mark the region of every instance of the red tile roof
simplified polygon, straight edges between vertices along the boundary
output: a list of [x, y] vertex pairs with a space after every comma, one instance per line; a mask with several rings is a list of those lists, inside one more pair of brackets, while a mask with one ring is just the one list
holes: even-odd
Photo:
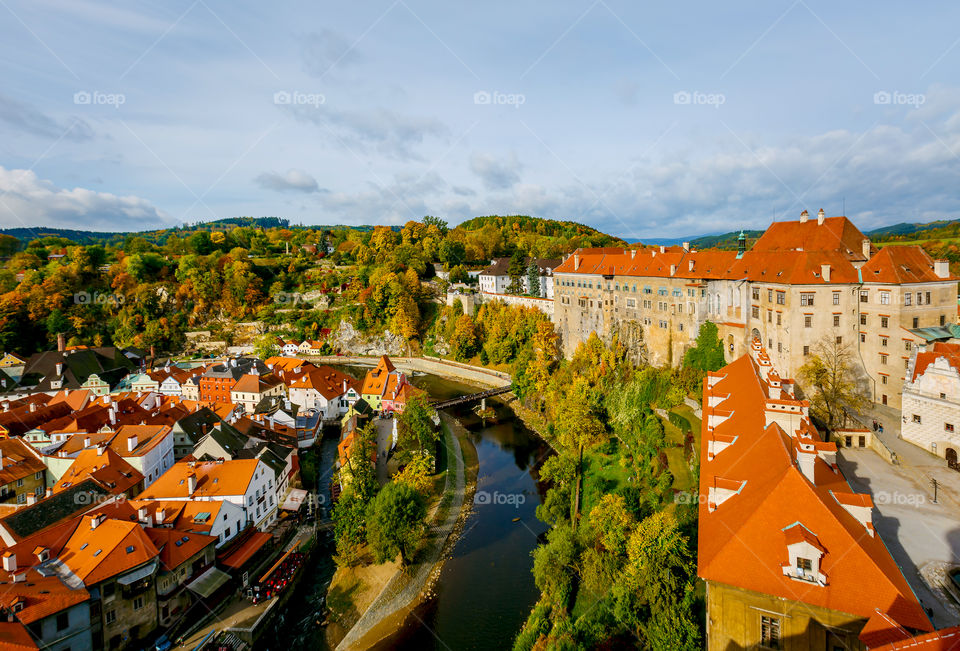
[[[930, 623], [904, 577], [881, 540], [834, 496], [852, 493], [841, 473], [828, 463], [829, 450], [803, 452], [794, 433], [785, 432], [776, 422], [767, 423], [766, 401], [783, 394], [764, 380], [764, 369], [751, 356], [744, 356], [707, 378], [704, 385], [704, 405], [708, 404], [711, 396], [725, 396], [715, 406], [704, 408], [698, 542], [698, 574], [705, 579], [869, 619], [879, 610], [905, 628], [921, 631], [931, 631]], [[826, 577], [826, 585], [794, 579], [784, 574], [781, 567], [788, 561], [787, 544], [802, 539], [826, 551], [818, 567]], [[709, 503], [715, 483], [719, 479], [742, 481], [739, 491], [715, 506]], [[736, 440], [711, 456], [708, 452], [711, 438], [737, 436]], [[813, 482], [799, 467], [799, 456], [813, 455]], [[804, 446], [815, 434], [812, 428], [803, 427]]]
[[17, 651], [21, 650], [26, 651], [39, 649], [37, 645], [33, 640], [31, 635], [24, 625], [18, 622], [0, 622], [0, 647], [13, 651]]
[[954, 651], [960, 647], [960, 626], [954, 626], [918, 636], [892, 641], [882, 646], [872, 647], [873, 651]]
[[945, 280], [934, 273], [934, 261], [920, 246], [912, 246], [892, 245], [884, 247], [865, 264], [862, 269], [862, 275], [864, 282], [876, 282], [888, 284], [896, 284], [930, 282]]
[[163, 528], [149, 527], [144, 529], [150, 539], [160, 552], [160, 560], [161, 568], [166, 571], [172, 571], [209, 546], [216, 544], [218, 539], [212, 536], [171, 528]]
[[53, 492], [57, 493], [79, 483], [87, 478], [92, 478], [105, 487], [114, 494], [122, 494], [135, 487], [144, 479], [143, 475], [136, 469], [109, 447], [104, 449], [100, 455], [96, 447], [83, 450], [53, 488]]
[[232, 569], [239, 569], [258, 551], [265, 545], [272, 541], [273, 537], [271, 533], [257, 531], [252, 533], [246, 540], [230, 549], [222, 558], [218, 558], [218, 563], [223, 566]]
[[928, 366], [933, 363], [939, 358], [944, 357], [951, 367], [960, 371], [960, 344], [954, 343], [936, 342], [926, 350], [917, 353], [912, 380], [916, 380], [920, 376], [924, 374]]

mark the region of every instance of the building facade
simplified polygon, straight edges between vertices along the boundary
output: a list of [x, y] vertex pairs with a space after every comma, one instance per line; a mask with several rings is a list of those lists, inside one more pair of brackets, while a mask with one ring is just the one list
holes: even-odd
[[960, 435], [957, 430], [960, 426], [960, 344], [936, 342], [922, 350], [915, 348], [907, 373], [908, 378], [903, 390], [901, 438], [957, 464], [960, 450]]
[[761, 340], [774, 364], [790, 377], [821, 347], [836, 343], [847, 349], [861, 367], [861, 379], [875, 402], [899, 408], [905, 374], [912, 350], [924, 339], [915, 330], [954, 322], [957, 312], [957, 279], [950, 275], [947, 261], [933, 260], [918, 246], [890, 246], [878, 249], [845, 217], [808, 217], [805, 210], [799, 221], [773, 223], [748, 251], [742, 238], [739, 251], [694, 250], [687, 246], [634, 249], [578, 249], [554, 270], [555, 292], [553, 319], [561, 335], [564, 352], [569, 355], [593, 333], [609, 341], [615, 334], [636, 357], [658, 364], [678, 365], [698, 334], [700, 326], [708, 320], [717, 325], [728, 362], [745, 353], [754, 339]]

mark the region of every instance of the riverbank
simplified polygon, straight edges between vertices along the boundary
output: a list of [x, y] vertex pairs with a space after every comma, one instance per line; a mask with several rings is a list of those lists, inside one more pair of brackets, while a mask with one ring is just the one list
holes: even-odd
[[[469, 463], [465, 458], [464, 448], [473, 447], [462, 425], [447, 414], [441, 414], [447, 457], [447, 474], [443, 494], [432, 517], [434, 524], [428, 529], [426, 545], [418, 555], [416, 562], [404, 569], [398, 569], [384, 581], [384, 585], [336, 647], [343, 650], [369, 648], [393, 634], [422, 600], [429, 597], [431, 588], [439, 573], [445, 553], [448, 553], [470, 509], [476, 476], [476, 452], [472, 450], [474, 472], [468, 473]], [[367, 585], [366, 590], [376, 589]]]

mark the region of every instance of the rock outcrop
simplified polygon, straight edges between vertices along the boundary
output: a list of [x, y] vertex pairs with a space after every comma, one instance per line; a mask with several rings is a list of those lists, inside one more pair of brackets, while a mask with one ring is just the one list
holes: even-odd
[[382, 334], [367, 336], [359, 332], [348, 321], [341, 321], [338, 327], [330, 336], [329, 343], [333, 350], [346, 354], [370, 356], [401, 356], [407, 353], [408, 344], [403, 337], [388, 330], [384, 331]]

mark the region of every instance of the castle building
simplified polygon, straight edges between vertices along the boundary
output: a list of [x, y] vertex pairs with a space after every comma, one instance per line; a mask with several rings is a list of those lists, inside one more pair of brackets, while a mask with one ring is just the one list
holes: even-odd
[[708, 651], [733, 649], [850, 650], [873, 648], [933, 629], [912, 589], [874, 528], [871, 496], [853, 492], [837, 465], [837, 445], [823, 440], [809, 421], [807, 401], [795, 398], [793, 381], [781, 378], [759, 341], [754, 341], [748, 353], [704, 379], [698, 531], [698, 575], [706, 582]]
[[899, 408], [905, 374], [913, 349], [925, 340], [917, 330], [954, 323], [957, 315], [957, 278], [950, 275], [947, 260], [933, 260], [920, 246], [875, 246], [845, 217], [825, 217], [822, 209], [815, 220], [804, 211], [798, 221], [774, 222], [748, 251], [742, 232], [738, 251], [692, 250], [689, 245], [639, 249], [604, 248], [576, 250], [554, 269], [554, 320], [568, 356], [593, 332], [609, 341], [615, 333], [628, 347], [654, 364], [678, 365], [698, 334], [700, 325], [708, 320], [717, 324], [728, 362], [744, 354], [753, 340], [762, 341], [775, 365], [792, 377], [821, 344], [840, 343], [860, 364], [873, 401]]

